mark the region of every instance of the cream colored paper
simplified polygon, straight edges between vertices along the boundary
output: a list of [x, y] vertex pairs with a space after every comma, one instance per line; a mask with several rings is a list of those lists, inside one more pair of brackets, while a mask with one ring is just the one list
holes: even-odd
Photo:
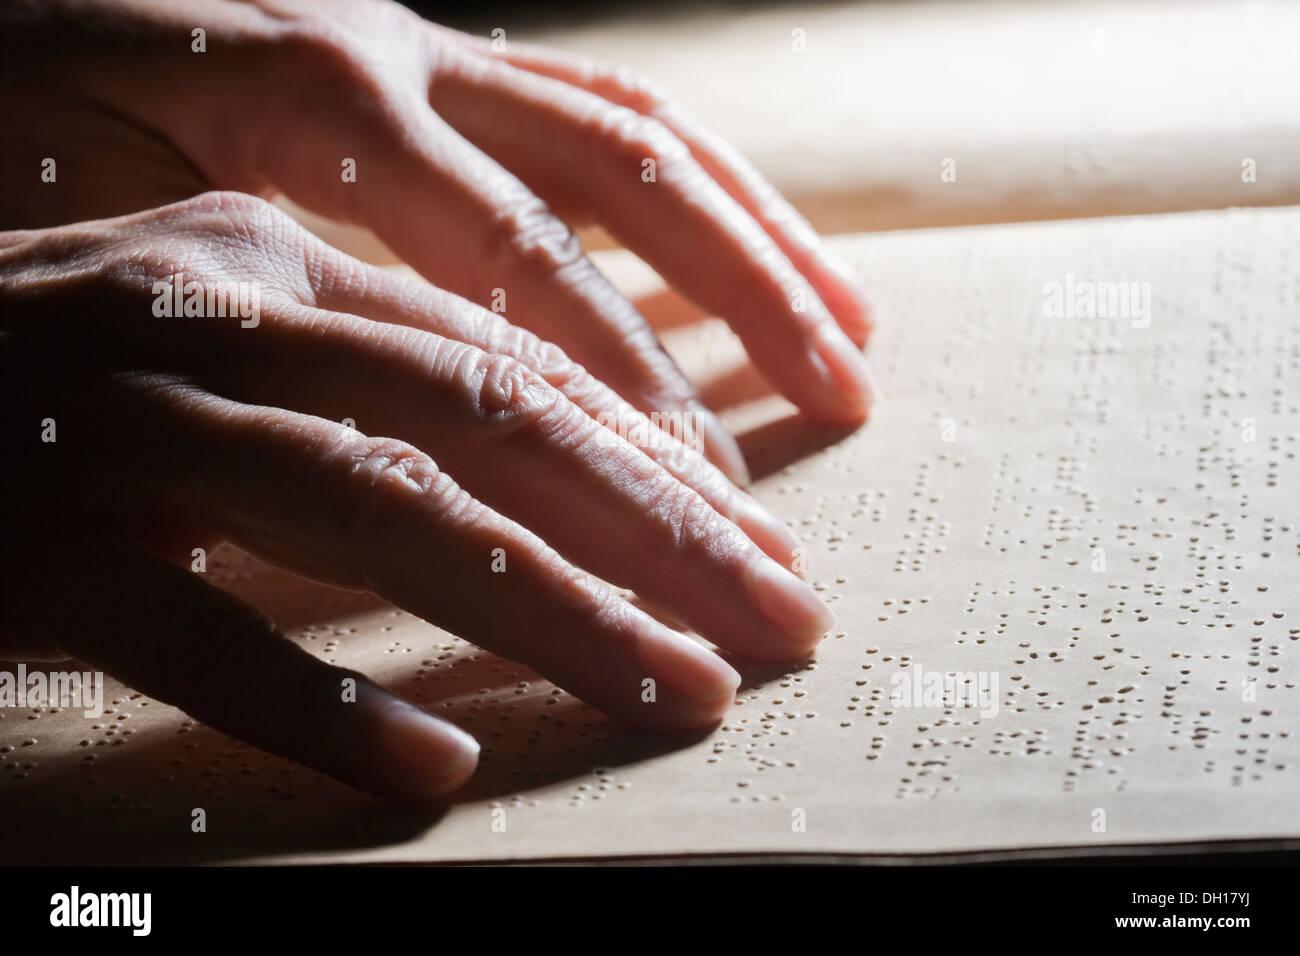
[[[210, 575], [271, 612], [295, 639], [325, 658], [365, 670], [480, 737], [486, 757], [467, 798], [443, 815], [388, 806], [190, 723], [169, 707], [112, 689], [109, 713], [93, 721], [76, 712], [0, 710], [0, 796], [7, 823], [1, 861], [449, 861], [726, 853], [929, 854], [1300, 838], [1298, 549], [1297, 466], [1300, 438], [1300, 208], [1285, 208], [845, 237], [836, 242], [873, 291], [880, 322], [868, 352], [887, 393], [869, 425], [848, 436], [799, 422], [744, 364], [722, 324], [685, 314], [622, 253], [601, 260], [663, 329], [668, 344], [740, 431], [758, 477], [755, 494], [805, 536], [814, 579], [840, 617], [814, 662], [792, 669], [754, 665], [724, 727], [692, 740], [625, 733], [532, 675], [363, 596], [320, 589], [226, 552]], [[992, 708], [902, 706], [896, 680], [955, 671], [999, 684]], [[1084, 283], [1135, 283], [1122, 316], [1047, 316], [1051, 282], [1083, 295]], [[206, 833], [192, 832], [194, 809], [206, 811]]]

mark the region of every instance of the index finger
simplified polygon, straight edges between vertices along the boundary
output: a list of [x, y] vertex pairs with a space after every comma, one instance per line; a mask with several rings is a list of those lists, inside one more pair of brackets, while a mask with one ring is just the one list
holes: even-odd
[[659, 120], [686, 145], [697, 162], [759, 224], [808, 281], [850, 338], [859, 346], [865, 344], [872, 326], [870, 305], [866, 293], [852, 275], [847, 265], [827, 247], [809, 223], [739, 151], [672, 101], [655, 84], [625, 68], [617, 67], [564, 51], [528, 44], [512, 43], [502, 52], [493, 51], [488, 40], [468, 38], [477, 48], [522, 69], [576, 86], [615, 104]]

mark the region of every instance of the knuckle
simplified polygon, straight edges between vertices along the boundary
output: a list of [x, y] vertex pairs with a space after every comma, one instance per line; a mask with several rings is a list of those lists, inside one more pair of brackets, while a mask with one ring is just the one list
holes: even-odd
[[659, 84], [647, 76], [633, 72], [625, 68], [618, 68], [617, 82], [623, 91], [628, 105], [639, 112], [653, 114], [671, 105], [670, 97]]
[[552, 386], [559, 387], [584, 374], [580, 365], [572, 360], [558, 345], [540, 339], [532, 335], [527, 335], [527, 340], [521, 344], [521, 354], [525, 362], [545, 378]]
[[656, 492], [650, 511], [658, 520], [669, 536], [668, 543], [674, 551], [693, 553], [709, 551], [718, 537], [718, 524], [716, 512], [698, 493], [673, 479], [665, 476], [662, 487]]
[[618, 107], [611, 111], [602, 119], [602, 128], [623, 161], [639, 163], [646, 159], [654, 160], [660, 176], [664, 174], [665, 167], [684, 163], [690, 159], [689, 150], [670, 128], [658, 119], [625, 107]]
[[364, 559], [378, 551], [391, 554], [395, 550], [408, 551], [423, 530], [414, 517], [416, 509], [446, 504], [454, 485], [429, 457], [414, 447], [395, 439], [362, 436], [348, 441], [334, 451], [335, 465], [341, 473], [335, 519], [342, 541], [351, 554], [361, 556], [362, 578], [368, 562]]
[[[327, 18], [296, 21], [279, 36], [279, 52], [282, 57], [293, 62], [310, 71], [348, 70], [360, 59], [356, 48], [339, 26]], [[318, 78], [312, 75], [313, 82]]]
[[585, 261], [579, 239], [567, 223], [554, 214], [545, 202], [531, 193], [524, 193], [503, 204], [496, 214], [488, 232], [488, 257], [490, 261], [504, 261], [510, 265], [525, 262], [552, 273]]
[[337, 452], [350, 479], [359, 484], [362, 490], [379, 495], [428, 494], [433, 488], [442, 473], [428, 456], [414, 447], [396, 439], [365, 436], [348, 442]]
[[279, 41], [279, 55], [295, 66], [291, 74], [302, 77], [317, 97], [351, 108], [386, 98], [388, 91], [383, 79], [385, 72], [383, 65], [377, 61], [373, 46], [368, 46], [363, 35], [346, 32], [346, 26], [322, 18], [296, 24], [287, 30]]
[[182, 202], [175, 207], [175, 212], [184, 230], [202, 240], [214, 240], [230, 246], [253, 248], [260, 252], [277, 251], [301, 247], [305, 230], [286, 213], [268, 201], [242, 192], [221, 190], [207, 192]]
[[507, 323], [503, 323], [492, 350], [513, 356], [538, 374], [553, 387], [562, 388], [586, 374], [582, 367], [568, 356], [558, 345], [541, 339], [530, 331]]
[[588, 60], [583, 63], [581, 71], [585, 80], [584, 84], [606, 100], [626, 106], [641, 113], [654, 114], [660, 109], [670, 105], [670, 98], [662, 87], [647, 76], [624, 65], [594, 60]]
[[306, 232], [293, 219], [263, 199], [236, 191], [211, 191], [141, 215], [137, 220], [141, 229], [133, 238], [104, 249], [90, 249], [82, 253], [89, 266], [86, 276], [113, 293], [134, 299], [148, 293], [156, 309], [161, 295], [174, 285], [176, 298], [186, 300], [197, 290], [212, 302], [212, 289], [221, 290], [220, 315], [234, 306], [227, 296], [256, 294], [262, 302], [272, 293], [287, 290], [300, 293], [305, 284]]
[[269, 215], [276, 210], [274, 206], [266, 200], [248, 193], [231, 190], [210, 190], [187, 199], [178, 204], [180, 208], [191, 214], [220, 216], [243, 219]]
[[321, 258], [314, 250], [322, 245], [288, 214], [265, 199], [238, 192], [218, 191], [203, 194], [188, 201], [185, 220], [186, 232], [196, 241], [190, 250], [191, 263], [180, 263], [186, 272], [203, 264], [207, 269], [219, 268], [226, 272], [252, 276], [300, 296], [310, 292], [309, 271], [314, 260]]
[[562, 427], [569, 411], [559, 392], [538, 373], [514, 357], [467, 349], [458, 365], [460, 376], [468, 391], [472, 414], [493, 436], [516, 435], [527, 433], [550, 433]]

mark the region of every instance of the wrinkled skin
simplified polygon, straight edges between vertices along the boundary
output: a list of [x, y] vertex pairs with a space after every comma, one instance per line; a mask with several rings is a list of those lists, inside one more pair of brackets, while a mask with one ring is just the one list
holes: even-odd
[[[83, 659], [223, 730], [375, 793], [418, 801], [445, 796], [473, 774], [479, 748], [470, 736], [366, 680], [303, 653], [258, 614], [191, 571], [191, 554], [226, 539], [308, 578], [372, 593], [536, 671], [616, 718], [658, 731], [710, 726], [730, 706], [739, 676], [720, 656], [631, 605], [594, 577], [631, 589], [730, 654], [779, 660], [809, 655], [832, 621], [828, 609], [797, 575], [798, 539], [743, 491], [744, 459], [636, 313], [583, 256], [569, 225], [598, 221], [687, 296], [732, 324], [759, 369], [810, 417], [859, 422], [872, 398], [859, 348], [870, 330], [865, 302], [805, 223], [749, 166], [640, 79], [561, 54], [509, 43], [504, 53], [384, 2], [53, 2], [0, 6], [0, 100], [13, 132], [0, 158], [0, 349], [0, 426], [11, 454], [0, 504], [5, 523], [1, 656], [26, 660]], [[309, 234], [263, 198], [281, 192], [317, 213], [370, 227], [425, 278], [409, 280], [353, 259]], [[257, 291], [256, 315], [165, 315], [174, 276], [200, 290], [243, 284]], [[703, 442], [691, 447], [652, 427], [646, 416], [679, 412], [696, 422]], [[46, 157], [57, 162], [54, 182], [41, 181]], [[193, 29], [203, 28], [206, 52], [194, 52]]]

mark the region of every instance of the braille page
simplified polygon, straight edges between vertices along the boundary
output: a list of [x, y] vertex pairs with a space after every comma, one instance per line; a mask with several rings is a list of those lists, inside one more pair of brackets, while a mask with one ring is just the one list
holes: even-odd
[[805, 538], [810, 575], [839, 618], [811, 663], [743, 666], [745, 683], [723, 726], [685, 739], [627, 732], [530, 673], [365, 596], [312, 586], [232, 551], [216, 555], [207, 574], [270, 612], [297, 642], [328, 660], [364, 670], [476, 735], [484, 746], [481, 769], [465, 795], [443, 814], [390, 806], [227, 738], [110, 681], [104, 715], [0, 708], [0, 783], [7, 861], [449, 861], [692, 854], [924, 854], [1272, 840], [1300, 837], [1298, 530], [1300, 391], [1300, 209], [1288, 208], [843, 237], [836, 242], [872, 290], [879, 324], [868, 350], [885, 394], [869, 424], [851, 434], [801, 423], [744, 364], [737, 343], [721, 323], [680, 310], [620, 253], [602, 260], [661, 326], [666, 342], [739, 432], [756, 472], [755, 494]]

